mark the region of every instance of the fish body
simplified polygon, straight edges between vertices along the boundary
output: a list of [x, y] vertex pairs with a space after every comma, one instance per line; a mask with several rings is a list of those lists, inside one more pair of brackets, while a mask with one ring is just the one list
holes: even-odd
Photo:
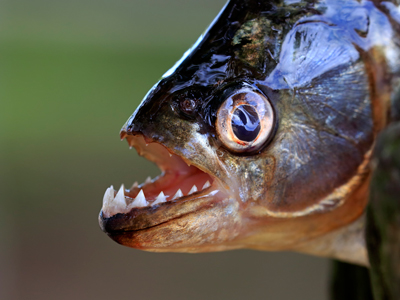
[[127, 189], [122, 187], [118, 193], [111, 188], [106, 192], [99, 218], [100, 226], [112, 239], [124, 245], [149, 251], [202, 252], [247, 248], [272, 251], [291, 250], [333, 257], [364, 265], [368, 264], [363, 239], [363, 214], [367, 203], [369, 183], [372, 170], [370, 161], [376, 137], [392, 120], [391, 105], [399, 90], [399, 55], [400, 9], [391, 1], [327, 1], [229, 1], [206, 32], [182, 58], [147, 94], [140, 105], [124, 125], [120, 134], [138, 153], [159, 166], [162, 175]]

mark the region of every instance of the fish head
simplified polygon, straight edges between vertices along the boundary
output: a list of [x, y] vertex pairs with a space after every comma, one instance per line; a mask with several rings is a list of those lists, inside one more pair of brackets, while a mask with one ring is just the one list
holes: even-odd
[[298, 245], [346, 225], [358, 218], [363, 212], [367, 202], [371, 152], [377, 132], [384, 126], [377, 119], [388, 96], [388, 87], [369, 73], [372, 65], [385, 73], [385, 67], [376, 63], [376, 57], [380, 57], [368, 43], [372, 28], [361, 40], [359, 31], [365, 23], [359, 14], [368, 13], [370, 25], [386, 19], [382, 14], [355, 1], [352, 5], [361, 11], [353, 17], [359, 22], [341, 21], [325, 7], [319, 8], [312, 3], [307, 7], [246, 1], [231, 1], [223, 10], [208, 30], [184, 56], [150, 91], [119, 133], [142, 156], [158, 165], [162, 175], [128, 189], [122, 187], [118, 193], [112, 189], [107, 189], [99, 219], [101, 228], [117, 242], [130, 247], [152, 251], [200, 252], [247, 248], [270, 250], [293, 250]]

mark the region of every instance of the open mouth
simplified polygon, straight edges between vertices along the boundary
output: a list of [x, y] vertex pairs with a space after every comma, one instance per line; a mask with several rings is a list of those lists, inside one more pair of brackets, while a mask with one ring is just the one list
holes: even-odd
[[[180, 156], [175, 154], [168, 148], [141, 135], [128, 135], [122, 132], [121, 137], [127, 139], [129, 145], [137, 150], [138, 154], [157, 164], [161, 171], [160, 175], [153, 179], [148, 177], [145, 182], [140, 184], [135, 182], [130, 189], [125, 189], [123, 184], [117, 192], [112, 186], [106, 190], [103, 200], [103, 206], [100, 215], [100, 223], [104, 231], [125, 230], [135, 230], [142, 229], [156, 225], [161, 222], [165, 222], [168, 214], [163, 213], [163, 220], [156, 220], [143, 222], [144, 215], [148, 215], [154, 213], [164, 207], [167, 209], [174, 203], [191, 201], [196, 199], [200, 199], [214, 197], [221, 189], [218, 183], [212, 176], [187, 162]], [[135, 224], [135, 217], [137, 220], [139, 224]], [[177, 217], [172, 215], [168, 217]]]

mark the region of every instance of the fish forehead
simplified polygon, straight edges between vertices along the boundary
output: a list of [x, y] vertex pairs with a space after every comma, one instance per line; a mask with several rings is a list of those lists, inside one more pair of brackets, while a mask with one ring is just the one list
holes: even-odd
[[[162, 79], [144, 99], [143, 104], [150, 101], [161, 103], [170, 95], [177, 95], [187, 90], [201, 90], [202, 94], [200, 100], [207, 104], [209, 97], [226, 84], [234, 82], [247, 82], [257, 85], [264, 85], [274, 89], [292, 88], [301, 86], [342, 64], [359, 59], [359, 50], [369, 50], [372, 46], [387, 45], [392, 37], [392, 30], [388, 18], [369, 1], [308, 1], [265, 1], [260, 3], [256, 1], [232, 1], [190, 50], [189, 49], [178, 63], [166, 73]], [[309, 61], [302, 59], [302, 52], [308, 51], [311, 46], [315, 53], [308, 53]], [[327, 56], [335, 52], [341, 54], [324, 63], [320, 64]], [[330, 44], [330, 47], [321, 48], [318, 43]], [[380, 34], [384, 30], [384, 35]]]
[[[342, 65], [360, 60], [359, 49], [368, 49], [373, 45], [386, 43], [385, 38], [377, 38], [379, 30], [384, 30], [386, 36], [391, 36], [391, 28], [386, 16], [379, 12], [370, 2], [346, 1], [265, 1], [260, 3], [256, 1], [231, 1], [224, 9], [206, 32], [184, 56], [167, 74], [164, 78], [151, 89], [124, 127], [134, 126], [140, 123], [156, 119], [161, 107], [186, 98], [196, 98], [202, 108], [197, 125], [207, 124], [207, 130], [214, 130], [215, 113], [224, 97], [220, 96], [229, 85], [246, 82], [263, 90], [292, 90], [296, 88], [306, 88], [312, 80]], [[134, 117], [138, 114], [146, 117], [141, 121]]]

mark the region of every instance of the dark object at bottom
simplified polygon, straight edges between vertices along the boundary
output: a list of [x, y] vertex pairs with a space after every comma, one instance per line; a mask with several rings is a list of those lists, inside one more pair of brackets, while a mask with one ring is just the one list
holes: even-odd
[[[385, 131], [381, 133], [376, 145], [373, 162], [376, 166], [371, 184], [370, 202], [367, 211], [366, 240], [370, 264], [370, 269], [336, 261], [334, 262], [332, 275], [330, 300], [367, 300], [371, 299], [378, 300], [400, 300], [400, 121], [389, 126]], [[400, 117], [397, 112], [394, 116]]]
[[338, 261], [333, 261], [333, 269], [331, 281], [330, 292], [330, 300], [373, 300], [370, 282], [369, 271], [367, 268], [351, 264]]
[[386, 129], [379, 137], [375, 151], [375, 160], [376, 168], [371, 185], [371, 190], [370, 201], [367, 213], [367, 217], [366, 240], [371, 268], [370, 268], [373, 292], [375, 300], [400, 300], [400, 122], [397, 122]]

